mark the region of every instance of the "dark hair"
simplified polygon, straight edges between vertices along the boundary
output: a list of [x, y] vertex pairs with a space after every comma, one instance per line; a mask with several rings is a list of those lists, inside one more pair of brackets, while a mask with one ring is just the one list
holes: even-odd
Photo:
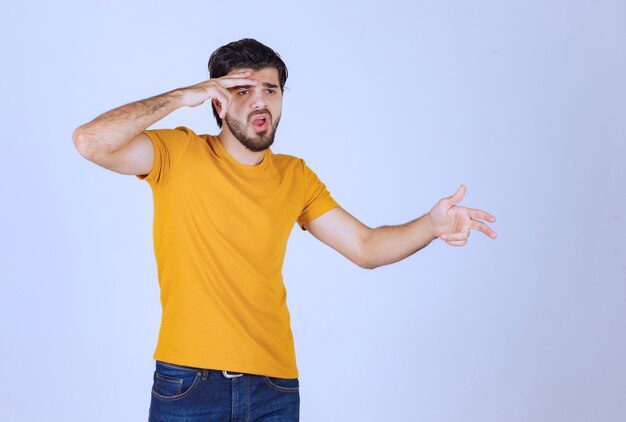
[[[269, 67], [276, 68], [278, 72], [281, 91], [284, 91], [284, 87], [288, 74], [285, 63], [275, 51], [254, 39], [249, 38], [245, 38], [238, 41], [235, 41], [220, 47], [211, 54], [208, 64], [209, 74], [210, 78], [218, 78], [227, 75], [231, 70], [241, 68], [249, 68], [254, 70], [258, 70]], [[219, 116], [215, 107], [212, 102], [212, 110], [217, 122], [218, 127], [222, 128], [222, 120]]]

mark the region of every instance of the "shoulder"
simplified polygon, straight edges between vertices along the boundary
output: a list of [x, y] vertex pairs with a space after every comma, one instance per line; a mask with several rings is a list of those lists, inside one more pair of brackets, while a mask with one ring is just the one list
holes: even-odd
[[191, 129], [185, 126], [179, 126], [172, 130], [178, 134], [178, 136], [186, 138], [189, 140], [200, 140], [202, 136], [203, 137], [209, 135], [199, 135]]
[[304, 160], [298, 157], [292, 155], [284, 154], [278, 154], [272, 153], [272, 158], [276, 165], [280, 167], [302, 169], [304, 165]]
[[149, 135], [157, 135], [162, 138], [175, 139], [194, 139], [199, 137], [194, 131], [187, 127], [183, 126], [179, 126], [173, 129], [169, 128], [159, 129], [150, 129], [143, 131]]

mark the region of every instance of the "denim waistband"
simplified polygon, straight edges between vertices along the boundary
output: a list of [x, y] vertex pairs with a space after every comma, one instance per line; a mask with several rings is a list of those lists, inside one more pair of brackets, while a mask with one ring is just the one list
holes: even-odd
[[172, 363], [156, 360], [156, 363], [169, 367], [186, 370], [199, 371], [203, 371], [203, 378], [205, 378], [208, 373], [213, 372], [217, 372], [221, 373], [224, 377], [229, 378], [235, 378], [240, 377], [244, 375], [254, 375], [252, 374], [248, 374], [230, 371], [224, 370], [194, 367], [174, 364]]

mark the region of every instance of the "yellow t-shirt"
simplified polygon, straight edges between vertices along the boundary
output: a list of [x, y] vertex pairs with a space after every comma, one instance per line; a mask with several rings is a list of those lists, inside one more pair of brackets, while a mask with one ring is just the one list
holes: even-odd
[[295, 379], [298, 374], [282, 269], [288, 238], [295, 222], [301, 227], [338, 205], [331, 196], [324, 185], [302, 159], [265, 150], [262, 162], [254, 166], [241, 164], [228, 154], [216, 136], [198, 135], [184, 126], [174, 129], [145, 131], [154, 145], [154, 165], [149, 174], [137, 176], [151, 184], [154, 203], [154, 248], [161, 294], [162, 321], [154, 359], [181, 365]]

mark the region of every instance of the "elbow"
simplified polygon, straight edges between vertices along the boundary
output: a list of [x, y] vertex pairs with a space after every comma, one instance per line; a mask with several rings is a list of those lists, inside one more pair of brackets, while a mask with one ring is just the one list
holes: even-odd
[[76, 149], [83, 155], [82, 152], [85, 148], [86, 141], [84, 133], [81, 131], [81, 127], [79, 127], [74, 130], [72, 137], [73, 143]]
[[361, 268], [371, 270], [376, 268], [380, 266], [380, 264], [376, 263], [372, 258], [362, 254], [356, 259], [352, 261]]
[[378, 267], [378, 265], [368, 262], [356, 262], [356, 264], [360, 267], [364, 269], [372, 270]]
[[361, 239], [359, 248], [355, 258], [352, 260], [355, 264], [364, 269], [369, 269], [369, 270], [377, 268], [379, 264], [375, 262], [374, 257], [370, 252], [370, 248], [368, 248], [368, 240], [373, 230], [369, 229], [366, 233]]
[[85, 134], [82, 126], [74, 130], [72, 137], [73, 143], [75, 147], [80, 154], [82, 156], [87, 159], [91, 156], [93, 152], [86, 134]]

